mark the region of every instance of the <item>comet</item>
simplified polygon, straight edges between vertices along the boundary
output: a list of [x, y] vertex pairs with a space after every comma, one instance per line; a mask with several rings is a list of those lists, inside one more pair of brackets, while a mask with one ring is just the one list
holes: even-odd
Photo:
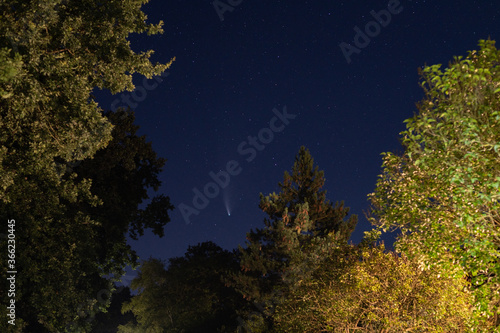
[[231, 216], [231, 210], [228, 200], [224, 200], [226, 211], [228, 216]]
[[228, 216], [231, 216], [231, 209], [230, 204], [229, 195], [226, 190], [224, 193], [223, 199], [226, 210]]

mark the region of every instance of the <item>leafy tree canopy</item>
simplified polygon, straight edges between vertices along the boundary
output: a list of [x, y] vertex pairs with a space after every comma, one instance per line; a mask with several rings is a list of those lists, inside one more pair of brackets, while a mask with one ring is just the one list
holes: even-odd
[[477, 311], [484, 317], [488, 317], [496, 327], [499, 323], [498, 314], [500, 279], [500, 215], [500, 51], [496, 49], [494, 41], [481, 39], [479, 51], [471, 51], [466, 58], [458, 57], [443, 71], [440, 65], [426, 66], [422, 71], [422, 86], [427, 94], [418, 107], [419, 113], [406, 121], [407, 129], [401, 133], [405, 152], [400, 155], [386, 152], [383, 159], [383, 172], [378, 181], [375, 192], [370, 195], [373, 206], [374, 217], [372, 222], [384, 230], [394, 228], [400, 229], [402, 234], [397, 243], [398, 249], [409, 255], [418, 257], [422, 266], [439, 265], [445, 269], [454, 267], [458, 262], [470, 275], [478, 306]]
[[222, 280], [222, 276], [237, 271], [239, 267], [235, 253], [224, 250], [212, 242], [207, 242], [194, 246], [190, 246], [184, 257], [171, 258], [167, 269], [161, 260], [151, 259], [143, 263], [139, 275], [132, 283], [132, 288], [137, 289], [140, 293], [122, 308], [124, 312], [132, 311], [137, 320], [138, 324], [131, 323], [120, 326], [119, 332], [198, 332], [234, 332], [237, 324], [235, 311], [244, 305], [243, 298], [237, 292], [226, 286]]
[[53, 0], [41, 2], [26, 2], [10, 0], [1, 2], [2, 20], [0, 24], [0, 48], [7, 65], [2, 65], [3, 71], [0, 87], [3, 97], [0, 101], [0, 121], [2, 128], [0, 135], [0, 157], [2, 186], [0, 190], [0, 200], [9, 201], [14, 200], [15, 191], [25, 174], [43, 174], [52, 182], [63, 182], [61, 194], [69, 197], [77, 195], [78, 191], [72, 183], [61, 179], [65, 172], [55, 165], [55, 159], [59, 158], [69, 162], [82, 160], [93, 155], [97, 150], [105, 147], [111, 138], [111, 125], [102, 114], [101, 109], [89, 96], [93, 88], [108, 89], [115, 93], [126, 89], [133, 90], [132, 74], [137, 72], [148, 77], [161, 74], [171, 63], [151, 65], [149, 58], [153, 51], [136, 54], [131, 50], [127, 38], [131, 32], [154, 34], [162, 32], [161, 23], [154, 25], [148, 24], [141, 7], [145, 0], [131, 0], [114, 2]]
[[[27, 325], [27, 331], [39, 332], [72, 330], [89, 325], [85, 319], [104, 308], [107, 302], [98, 300], [100, 290], [112, 290], [112, 282], [102, 276], [119, 277], [125, 264], [135, 262], [134, 252], [125, 244], [124, 233], [140, 234], [146, 226], [161, 235], [161, 228], [168, 220], [167, 211], [172, 208], [166, 197], [154, 197], [149, 207], [139, 211], [138, 206], [146, 198], [147, 187], [158, 188], [157, 175], [164, 161], [156, 157], [149, 144], [135, 135], [133, 116], [125, 115], [122, 123], [112, 114], [105, 114], [90, 94], [94, 88], [107, 89], [114, 93], [133, 89], [132, 74], [138, 73], [149, 77], [160, 74], [172, 64], [152, 64], [149, 59], [153, 51], [136, 54], [130, 48], [128, 37], [130, 33], [161, 33], [161, 24], [149, 25], [140, 7], [148, 1], [138, 0], [110, 1], [1, 1], [0, 47], [0, 216], [16, 220], [16, 246], [16, 268], [18, 272], [16, 281], [17, 323]], [[128, 185], [135, 193], [123, 193], [120, 183]], [[2, 266], [0, 277], [6, 279], [6, 267]], [[1, 304], [6, 304], [6, 295], [2, 294]], [[1, 256], [4, 263], [7, 259], [5, 251]], [[100, 157], [90, 161], [97, 151]], [[107, 209], [118, 214], [112, 217]], [[69, 328], [70, 321], [76, 324]]]
[[325, 261], [321, 269], [316, 270], [312, 279], [302, 281], [285, 302], [279, 305], [274, 316], [276, 332], [411, 332], [465, 332], [470, 328], [473, 314], [473, 297], [465, 288], [465, 279], [435, 270], [420, 269], [417, 262], [393, 252], [385, 252], [383, 245], [373, 247], [347, 246], [340, 248]]

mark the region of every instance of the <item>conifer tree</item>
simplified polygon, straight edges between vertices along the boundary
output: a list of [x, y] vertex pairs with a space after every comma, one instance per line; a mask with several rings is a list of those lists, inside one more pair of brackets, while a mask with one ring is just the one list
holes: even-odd
[[239, 248], [242, 254], [241, 263], [242, 272], [233, 278], [233, 284], [247, 299], [252, 300], [262, 314], [269, 319], [274, 307], [299, 280], [303, 279], [318, 266], [328, 250], [347, 242], [357, 223], [357, 216], [353, 215], [346, 220], [349, 210], [341, 203], [334, 206], [326, 197], [326, 190], [322, 189], [325, 182], [324, 173], [318, 169], [306, 147], [301, 147], [295, 161], [291, 174], [285, 171], [283, 182], [278, 184], [282, 192], [269, 194], [268, 196], [260, 195], [260, 208], [269, 216], [264, 220], [265, 228], [250, 231], [247, 235], [247, 249]]

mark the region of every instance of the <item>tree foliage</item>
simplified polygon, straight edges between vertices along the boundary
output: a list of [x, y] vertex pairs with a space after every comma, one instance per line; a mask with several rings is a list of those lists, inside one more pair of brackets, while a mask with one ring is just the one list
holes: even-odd
[[104, 333], [117, 332], [118, 325], [123, 325], [129, 322], [134, 322], [134, 317], [132, 313], [128, 313], [122, 314], [121, 310], [124, 303], [129, 302], [132, 297], [129, 287], [125, 287], [121, 286], [111, 295], [111, 303], [109, 307], [106, 312], [102, 312], [97, 314], [93, 326], [92, 333]]
[[[108, 1], [1, 1], [0, 44], [0, 217], [16, 220], [16, 285], [17, 323], [28, 323], [27, 331], [39, 332], [73, 330], [88, 326], [87, 318], [105, 307], [107, 302], [97, 302], [100, 290], [113, 290], [112, 281], [103, 277], [113, 275], [118, 278], [125, 264], [135, 262], [134, 254], [125, 243], [124, 233], [128, 231], [141, 233], [144, 227], [152, 227], [158, 234], [168, 219], [166, 211], [170, 208], [167, 197], [157, 197], [144, 212], [138, 209], [147, 188], [158, 186], [157, 174], [163, 164], [143, 139], [138, 139], [133, 132], [117, 123], [113, 130], [113, 114], [107, 117], [91, 95], [93, 88], [108, 89], [114, 93], [133, 89], [132, 74], [137, 73], [150, 77], [164, 71], [170, 64], [152, 64], [149, 59], [153, 51], [136, 54], [131, 50], [127, 38], [130, 33], [161, 33], [161, 22], [156, 25], [148, 24], [141, 7], [145, 0]], [[105, 149], [117, 133], [125, 134], [125, 140], [117, 139], [122, 150], [122, 157], [110, 156], [120, 151], [117, 147]], [[111, 188], [121, 182], [133, 186], [134, 194], [121, 193], [121, 188]], [[103, 156], [100, 161], [88, 162], [99, 150]], [[106, 215], [106, 208], [119, 212], [119, 216]], [[122, 172], [109, 174], [112, 180], [101, 176], [110, 170]], [[5, 281], [7, 268], [2, 266], [0, 277]], [[95, 167], [110, 167], [101, 174], [99, 170], [89, 170]], [[8, 296], [1, 294], [1, 303], [6, 304]], [[0, 330], [8, 330], [3, 320]], [[6, 253], [2, 252], [2, 261], [6, 262]], [[128, 116], [124, 116], [125, 121], [134, 121]], [[67, 326], [72, 321], [76, 326]]]
[[[133, 113], [119, 110], [115, 113], [109, 112], [105, 114], [114, 126], [112, 133], [113, 139], [107, 147], [97, 152], [93, 159], [86, 159], [78, 165], [66, 164], [65, 167], [75, 174], [75, 179], [91, 180], [89, 191], [101, 198], [97, 206], [83, 200], [72, 202], [64, 201], [54, 193], [48, 197], [50, 187], [34, 187], [31, 196], [50, 199], [46, 201], [36, 201], [37, 206], [25, 211], [15, 211], [19, 206], [8, 204], [2, 206], [2, 212], [15, 216], [17, 221], [32, 221], [29, 225], [20, 224], [16, 232], [16, 243], [23, 248], [17, 254], [18, 278], [18, 304], [23, 320], [40, 331], [45, 329], [52, 331], [66, 323], [73, 322], [69, 326], [74, 332], [77, 327], [89, 327], [94, 315], [105, 308], [109, 300], [102, 298], [100, 292], [114, 290], [112, 282], [120, 278], [126, 265], [137, 265], [137, 255], [126, 242], [126, 233], [142, 233], [144, 227], [152, 228], [154, 233], [163, 236], [163, 227], [169, 220], [168, 211], [173, 208], [168, 197], [158, 196], [142, 210], [138, 206], [148, 199], [147, 190], [151, 188], [157, 190], [160, 184], [157, 177], [165, 161], [157, 157], [150, 144], [142, 137], [137, 137]], [[53, 318], [53, 323], [49, 325], [45, 318]], [[111, 281], [103, 276], [113, 275]], [[30, 278], [24, 280], [20, 272]], [[54, 205], [52, 200], [59, 201], [59, 205]]]
[[422, 266], [439, 265], [446, 269], [458, 264], [469, 274], [478, 305], [477, 312], [486, 317], [496, 326], [500, 323], [498, 316], [500, 281], [499, 251], [500, 247], [500, 74], [500, 53], [492, 40], [480, 40], [480, 51], [471, 51], [466, 58], [458, 57], [442, 72], [440, 65], [426, 66], [422, 71], [422, 86], [427, 94], [418, 107], [419, 113], [406, 121], [407, 129], [401, 133], [405, 152], [400, 155], [385, 153], [383, 160], [383, 172], [378, 181], [376, 191], [370, 195], [374, 210], [373, 223], [383, 229], [399, 228], [403, 233], [397, 244], [398, 248], [410, 256], [418, 257]]
[[436, 270], [419, 269], [418, 262], [392, 252], [385, 252], [383, 245], [374, 247], [347, 246], [339, 249], [316, 271], [313, 278], [302, 282], [283, 303], [279, 305], [274, 317], [276, 332], [443, 332], [464, 332], [469, 329], [472, 316], [473, 297], [465, 288], [466, 280], [450, 274], [442, 275]]
[[[132, 74], [136, 72], [149, 77], [162, 73], [169, 65], [152, 65], [149, 60], [152, 51], [136, 54], [130, 48], [127, 38], [131, 32], [146, 32], [152, 34], [161, 32], [161, 22], [157, 25], [146, 24], [146, 17], [140, 9], [145, 0], [131, 0], [116, 2], [50, 0], [42, 2], [3, 1], [0, 5], [3, 20], [0, 24], [0, 46], [11, 69], [1, 82], [0, 90], [4, 96], [0, 101], [0, 121], [2, 125], [0, 159], [2, 164], [0, 200], [9, 201], [14, 200], [13, 187], [18, 188], [19, 179], [25, 174], [43, 174], [53, 182], [62, 181], [66, 187], [67, 195], [77, 195], [78, 190], [70, 182], [61, 180], [65, 172], [56, 167], [54, 159], [59, 158], [69, 162], [81, 160], [91, 156], [99, 149], [103, 148], [111, 138], [111, 125], [102, 114], [101, 109], [89, 96], [93, 88], [108, 89], [114, 93], [133, 89]], [[10, 50], [9, 55], [5, 55], [5, 50]]]
[[148, 188], [157, 192], [161, 183], [157, 178], [167, 160], [158, 157], [150, 142], [146, 142], [146, 137], [137, 135], [138, 126], [134, 124], [135, 116], [133, 112], [119, 109], [115, 112], [108, 111], [104, 114], [114, 126], [112, 133], [113, 138], [105, 149], [100, 150], [90, 159], [86, 159], [74, 166], [67, 164], [66, 168], [70, 169], [77, 174], [76, 180], [92, 179], [92, 183], [90, 189], [91, 193], [100, 198], [101, 204], [97, 206], [88, 205], [75, 207], [75, 209], [86, 210], [87, 214], [92, 215], [104, 222], [102, 237], [112, 244], [125, 241], [124, 235], [128, 230], [132, 239], [143, 235], [144, 228], [150, 228], [156, 235], [163, 236], [163, 226], [170, 221], [168, 211], [173, 209], [168, 197], [161, 195], [153, 197], [150, 203], [142, 210], [137, 207], [149, 199]]
[[195, 246], [190, 246], [184, 257], [170, 258], [167, 269], [162, 261], [155, 259], [151, 259], [143, 263], [139, 275], [132, 283], [132, 288], [138, 290], [138, 295], [134, 296], [131, 301], [123, 306], [124, 313], [131, 311], [135, 316], [138, 324], [131, 323], [120, 326], [119, 332], [198, 332], [234, 332], [237, 325], [236, 310], [244, 306], [243, 297], [223, 283], [222, 276], [238, 270], [239, 267], [235, 253], [224, 250], [212, 242], [206, 242]]

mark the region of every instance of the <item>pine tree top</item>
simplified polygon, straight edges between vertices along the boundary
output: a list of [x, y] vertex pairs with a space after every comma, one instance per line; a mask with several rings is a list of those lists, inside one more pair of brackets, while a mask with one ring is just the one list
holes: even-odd
[[334, 206], [326, 198], [326, 190], [322, 189], [325, 182], [324, 173], [315, 165], [310, 153], [305, 147], [301, 147], [296, 157], [291, 173], [285, 171], [283, 183], [279, 183], [281, 193], [272, 193], [267, 196], [261, 195], [260, 208], [269, 216], [264, 221], [265, 226], [260, 229], [250, 231], [247, 235], [247, 248], [239, 248], [242, 254], [240, 263], [242, 272], [234, 278], [234, 285], [247, 298], [266, 303], [274, 303], [279, 296], [276, 292], [283, 292], [295, 285], [298, 280], [308, 274], [320, 265], [321, 260], [338, 245], [346, 243], [357, 222], [355, 214], [348, 219], [344, 220], [350, 210], [341, 203]]
[[310, 224], [300, 227], [302, 231], [311, 233], [315, 236], [323, 236], [333, 232], [342, 232], [342, 238], [347, 240], [354, 229], [356, 222], [356, 218], [351, 218], [346, 227], [343, 218], [347, 216], [349, 209], [344, 207], [342, 202], [334, 206], [326, 197], [327, 190], [322, 189], [325, 183], [324, 172], [314, 165], [314, 161], [308, 149], [302, 146], [295, 158], [295, 161], [291, 173], [285, 170], [283, 182], [278, 183], [281, 190], [279, 194], [274, 193], [264, 196], [261, 192], [260, 197], [261, 201], [259, 207], [270, 217], [264, 222], [268, 228], [280, 220], [284, 220], [289, 227], [297, 228], [296, 222], [300, 222], [296, 218], [304, 208], [304, 204], [307, 204], [307, 213]]

